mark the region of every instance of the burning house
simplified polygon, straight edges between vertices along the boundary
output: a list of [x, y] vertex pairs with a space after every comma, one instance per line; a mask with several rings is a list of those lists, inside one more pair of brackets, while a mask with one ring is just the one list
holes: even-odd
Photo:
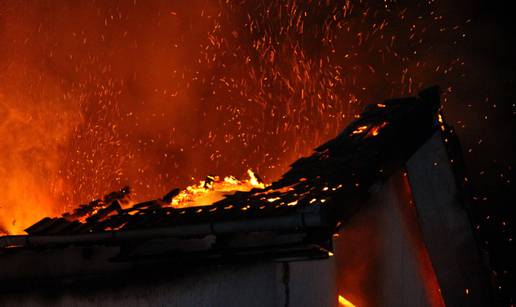
[[462, 197], [465, 183], [457, 137], [441, 116], [438, 88], [433, 87], [420, 92], [416, 97], [393, 99], [367, 106], [363, 113], [336, 137], [316, 148], [311, 156], [297, 160], [279, 180], [267, 185], [250, 170], [248, 180], [210, 176], [199, 184], [182, 190], [174, 189], [159, 199], [138, 203], [131, 202], [128, 187], [81, 206], [59, 217], [46, 217], [26, 229], [26, 235], [0, 236], [0, 305], [13, 306], [49, 305], [72, 306], [91, 305], [210, 306], [486, 306], [491, 300], [489, 283], [470, 222], [468, 205]]

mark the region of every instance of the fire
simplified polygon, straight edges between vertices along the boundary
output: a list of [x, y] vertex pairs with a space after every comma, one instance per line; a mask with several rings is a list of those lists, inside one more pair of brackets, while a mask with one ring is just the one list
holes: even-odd
[[351, 133], [354, 135], [361, 134], [365, 132], [368, 128], [368, 126], [366, 125], [362, 126], [361, 126], [356, 129]]
[[[181, 190], [176, 188], [171, 190], [161, 198], [142, 202], [132, 199], [131, 192], [132, 190], [128, 185], [119, 190], [110, 193], [100, 198], [93, 200], [86, 204], [82, 204], [63, 214], [62, 217], [68, 221], [76, 221], [87, 224], [89, 220], [102, 221], [116, 214], [124, 212], [130, 215], [137, 214], [141, 208], [145, 208], [170, 207], [175, 208], [198, 207], [211, 205], [227, 196], [231, 195], [237, 192], [246, 192], [254, 189], [256, 193], [266, 193], [265, 189], [268, 185], [263, 182], [250, 168], [247, 171], [248, 178], [240, 180], [233, 176], [222, 177], [209, 175], [203, 180], [196, 184], [191, 185]], [[118, 230], [124, 224], [108, 229], [111, 230]], [[196, 212], [202, 212], [205, 208], [197, 208]], [[230, 205], [223, 209], [229, 209], [234, 206]], [[244, 206], [242, 210], [249, 209]]]
[[[168, 1], [151, 4], [147, 1], [88, 1], [78, 4], [57, 0], [27, 4], [15, 1], [0, 1], [0, 210], [0, 233], [18, 234], [44, 216], [54, 216], [124, 185], [131, 185], [133, 201], [149, 200], [172, 186], [187, 186], [192, 176], [198, 177], [207, 173], [236, 174], [248, 168], [256, 169], [270, 183], [287, 169], [289, 163], [336, 134], [353, 118], [364, 102], [411, 93], [414, 88], [446, 75], [448, 81], [456, 75], [462, 80], [462, 60], [452, 52], [428, 53], [428, 38], [462, 35], [463, 31], [444, 31], [450, 24], [430, 2], [411, 11], [412, 4], [371, 5], [352, 1], [258, 1]], [[185, 199], [213, 193], [198, 193], [207, 189], [197, 185], [184, 194]], [[246, 188], [259, 186], [251, 179]], [[196, 199], [195, 203], [212, 201]]]
[[382, 129], [388, 125], [388, 123], [384, 121], [381, 124], [373, 126], [370, 130], [366, 136], [369, 137], [374, 137], [378, 135]]
[[218, 176], [209, 176], [197, 184], [189, 186], [180, 192], [177, 196], [173, 198], [170, 204], [173, 207], [179, 208], [209, 205], [217, 201], [222, 199], [224, 195], [231, 194], [238, 191], [249, 191], [254, 188], [261, 189], [265, 188], [266, 186], [256, 175], [250, 168], [247, 172], [249, 179], [240, 180], [233, 176], [229, 176], [222, 178]]
[[350, 307], [356, 307], [356, 305], [355, 305], [348, 300], [344, 297], [341, 294], [340, 296], [339, 294], [338, 299], [339, 306]]
[[360, 126], [351, 132], [351, 135], [359, 135], [363, 134], [367, 131], [366, 137], [374, 137], [378, 135], [382, 129], [386, 127], [388, 124], [388, 122], [383, 122], [377, 125], [370, 127], [366, 125]]

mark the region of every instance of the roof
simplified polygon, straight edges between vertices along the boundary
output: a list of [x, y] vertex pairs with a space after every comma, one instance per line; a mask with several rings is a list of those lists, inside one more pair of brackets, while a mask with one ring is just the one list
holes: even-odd
[[[375, 183], [386, 179], [395, 171], [403, 167], [406, 160], [434, 133], [438, 126], [437, 116], [440, 105], [438, 87], [433, 87], [422, 91], [413, 97], [386, 100], [382, 103], [368, 105], [358, 118], [349, 124], [338, 136], [315, 149], [312, 155], [295, 161], [290, 168], [280, 179], [264, 189], [256, 188], [248, 192], [237, 192], [208, 206], [177, 209], [167, 206], [178, 191], [173, 190], [162, 198], [137, 204], [127, 209], [122, 209], [120, 203], [130, 190], [124, 188], [118, 192], [111, 193], [102, 200], [103, 207], [84, 221], [70, 219], [70, 214], [57, 218], [46, 218], [26, 229], [28, 235], [0, 237], [0, 250], [55, 246], [71, 244], [117, 244], [131, 240], [146, 240], [156, 238], [200, 238], [210, 236], [218, 237], [241, 233], [304, 233], [304, 237], [294, 242], [331, 248], [331, 234], [356, 211], [368, 196], [370, 187]], [[80, 207], [72, 214], [79, 214], [95, 207], [95, 202]]]

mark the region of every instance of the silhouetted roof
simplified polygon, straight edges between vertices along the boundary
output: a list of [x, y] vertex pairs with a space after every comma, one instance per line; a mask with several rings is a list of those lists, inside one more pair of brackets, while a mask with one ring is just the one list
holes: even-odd
[[[26, 229], [28, 236], [13, 236], [0, 238], [0, 247], [20, 247], [76, 243], [99, 242], [160, 237], [179, 237], [183, 238], [243, 232], [295, 230], [299, 231], [316, 232], [319, 236], [315, 241], [330, 237], [340, 223], [344, 223], [348, 217], [354, 213], [368, 196], [369, 189], [375, 182], [382, 181], [401, 168], [408, 158], [434, 133], [438, 126], [437, 115], [440, 105], [438, 87], [433, 87], [422, 91], [415, 97], [387, 100], [381, 103], [368, 105], [358, 118], [352, 122], [335, 138], [316, 148], [312, 155], [295, 161], [287, 172], [280, 179], [264, 189], [254, 189], [248, 192], [237, 192], [208, 206], [175, 209], [167, 205], [177, 193], [175, 189], [162, 198], [137, 204], [128, 209], [122, 209], [118, 202], [130, 191], [125, 188], [119, 192], [112, 193], [104, 199], [105, 206], [83, 222], [71, 221], [69, 217], [46, 218]], [[75, 213], [91, 209], [86, 205], [77, 209]]]

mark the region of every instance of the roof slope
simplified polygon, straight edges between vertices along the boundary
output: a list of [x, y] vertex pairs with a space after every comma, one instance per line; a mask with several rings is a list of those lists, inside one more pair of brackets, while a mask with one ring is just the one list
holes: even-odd
[[[249, 231], [279, 227], [319, 227], [324, 224], [325, 229], [334, 229], [355, 211], [367, 196], [370, 188], [374, 183], [386, 179], [394, 171], [400, 169], [408, 158], [430, 137], [438, 125], [437, 115], [440, 105], [438, 87], [433, 87], [422, 91], [415, 97], [388, 100], [378, 104], [368, 105], [358, 119], [349, 124], [338, 136], [315, 149], [312, 155], [295, 161], [281, 179], [264, 189], [254, 189], [248, 192], [237, 192], [209, 206], [176, 209], [168, 205], [178, 191], [173, 190], [162, 198], [137, 204], [128, 209], [122, 209], [120, 203], [129, 192], [126, 188], [108, 195], [101, 201], [106, 204], [83, 222], [72, 219], [70, 214], [59, 218], [46, 218], [26, 229], [33, 245], [38, 237], [70, 238], [72, 236], [97, 234], [96, 239], [122, 237], [126, 233], [147, 230], [149, 236], [159, 234], [151, 230], [171, 228], [183, 230], [168, 235], [189, 236], [199, 235], [198, 231], [205, 233]], [[27, 245], [27, 237], [17, 236], [0, 238], [0, 248], [11, 245]], [[76, 209], [75, 214], [94, 209], [94, 202]], [[287, 221], [289, 217], [298, 215], [299, 219]]]

